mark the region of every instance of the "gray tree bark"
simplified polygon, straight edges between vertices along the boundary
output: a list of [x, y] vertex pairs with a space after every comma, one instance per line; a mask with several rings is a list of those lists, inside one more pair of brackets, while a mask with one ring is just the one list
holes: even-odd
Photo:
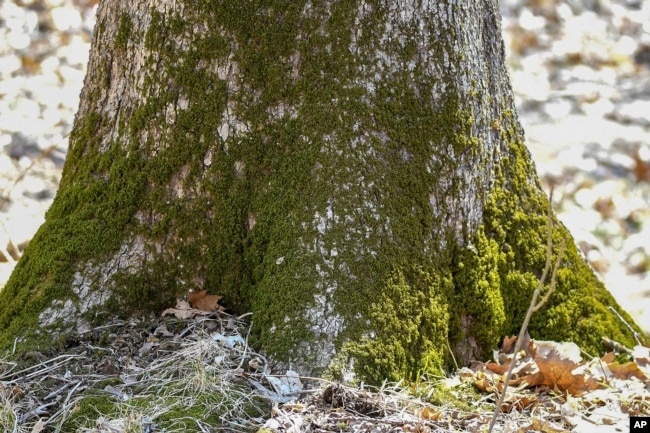
[[[18, 336], [25, 347], [59, 335], [87, 330], [117, 314], [140, 314], [173, 306], [175, 297], [195, 288], [222, 295], [226, 306], [236, 312], [253, 311], [253, 340], [271, 355], [309, 374], [353, 372], [366, 379], [400, 378], [449, 366], [452, 349], [463, 362], [488, 354], [503, 334], [516, 332], [545, 261], [547, 201], [537, 181], [516, 115], [505, 62], [497, 0], [386, 0], [265, 2], [261, 1], [116, 0], [100, 2], [90, 61], [60, 189], [44, 223], [0, 297], [0, 345], [9, 346]], [[602, 334], [629, 343], [633, 336], [606, 307], [619, 308], [578, 255], [569, 235], [560, 225], [553, 236], [571, 243], [558, 280], [558, 293], [530, 326], [535, 337], [571, 339], [596, 352]]]

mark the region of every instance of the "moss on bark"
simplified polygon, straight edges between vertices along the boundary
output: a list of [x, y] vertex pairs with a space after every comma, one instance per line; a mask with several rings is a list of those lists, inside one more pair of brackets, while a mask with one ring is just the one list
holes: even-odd
[[[102, 322], [112, 314], [140, 314], [173, 305], [175, 296], [194, 288], [222, 295], [227, 306], [237, 312], [253, 311], [255, 342], [277, 359], [298, 364], [305, 371], [321, 373], [335, 361], [370, 381], [411, 377], [450, 366], [450, 347], [463, 361], [487, 355], [502, 335], [516, 332], [544, 263], [547, 200], [541, 192], [515, 116], [504, 62], [495, 5], [479, 4], [460, 9], [454, 2], [397, 6], [391, 2], [159, 2], [152, 10], [139, 1], [101, 2], [90, 67], [59, 192], [42, 226], [0, 297], [0, 347], [7, 348], [20, 336], [25, 346]], [[601, 334], [632, 344], [632, 336], [607, 308], [617, 305], [578, 255], [567, 231], [560, 226], [553, 235], [570, 245], [550, 306], [534, 317], [530, 332], [537, 338], [571, 339], [595, 353]]]

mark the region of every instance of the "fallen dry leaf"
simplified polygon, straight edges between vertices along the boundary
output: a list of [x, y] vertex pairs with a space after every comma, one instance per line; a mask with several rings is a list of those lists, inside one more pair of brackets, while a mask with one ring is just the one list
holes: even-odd
[[426, 406], [415, 412], [420, 418], [430, 420], [437, 421], [442, 419], [445, 413], [441, 410], [435, 409]]
[[188, 299], [191, 306], [197, 309], [208, 311], [223, 311], [224, 307], [220, 306], [218, 303], [222, 296], [214, 295], [208, 295], [206, 290], [200, 290], [202, 291], [188, 292]]
[[549, 388], [562, 391], [566, 391], [572, 395], [580, 395], [590, 390], [595, 389], [599, 386], [597, 382], [594, 382], [588, 379], [582, 374], [574, 374], [573, 371], [578, 365], [568, 360], [553, 356], [554, 357], [536, 360], [540, 369], [540, 373], [543, 377], [542, 384], [549, 386]]
[[650, 182], [650, 162], [643, 159], [640, 154], [639, 147], [637, 147], [632, 151], [632, 156], [634, 163], [632, 170], [636, 178], [637, 183], [644, 181]]
[[532, 394], [516, 393], [508, 391], [501, 408], [501, 413], [509, 413], [513, 411], [513, 410], [520, 411], [531, 408], [533, 406], [538, 403], [538, 399], [536, 395]]
[[[527, 338], [526, 345], [517, 355], [510, 383], [514, 386], [522, 386], [530, 388], [540, 386], [578, 396], [590, 391], [601, 388], [604, 380], [603, 369], [600, 365], [609, 365], [614, 359], [614, 354], [607, 354], [601, 359], [596, 358], [589, 363], [582, 360], [579, 347], [573, 343], [560, 343], [549, 341], [535, 341]], [[513, 337], [505, 339], [500, 352], [494, 354], [498, 362], [478, 363], [472, 364], [472, 370], [476, 371], [472, 382], [476, 388], [485, 392], [490, 392], [501, 387], [503, 383], [510, 364], [516, 355], [504, 353], [503, 350], [513, 351], [514, 344]], [[635, 377], [646, 381], [643, 369], [634, 364], [635, 368], [631, 366], [619, 366], [613, 363], [614, 367], [613, 375], [620, 377]], [[500, 376], [491, 378], [489, 382], [486, 376], [488, 372]], [[641, 355], [647, 354], [647, 351], [638, 350]], [[596, 366], [593, 362], [601, 363]]]
[[650, 363], [650, 348], [644, 346], [638, 345], [633, 348], [632, 354], [635, 359], [637, 362], [642, 361], [648, 363]]
[[472, 385], [477, 389], [484, 392], [491, 392], [489, 393], [500, 391], [495, 385], [495, 383], [500, 383], [493, 379], [495, 378], [490, 378], [483, 372], [475, 372], [474, 378], [472, 380]]
[[175, 335], [171, 332], [170, 332], [164, 323], [160, 325], [154, 330], [153, 335], [157, 337], [172, 337]]
[[548, 386], [549, 388], [567, 392], [573, 395], [581, 395], [585, 392], [596, 389], [601, 385], [594, 378], [583, 374], [578, 374], [575, 370], [584, 363], [581, 357], [579, 348], [576, 344], [568, 342], [560, 343], [549, 341], [535, 341], [531, 343], [534, 355], [534, 360], [540, 372], [534, 374], [529, 377], [523, 377], [522, 380], [528, 382], [530, 386], [543, 385]]
[[509, 337], [504, 337], [504, 340], [501, 346], [500, 352], [508, 354], [513, 352], [516, 342], [517, 338], [518, 337], [514, 335]]
[[210, 311], [205, 311], [200, 309], [196, 309], [192, 308], [188, 302], [182, 299], [177, 299], [177, 303], [175, 308], [169, 308], [165, 310], [161, 313], [161, 317], [162, 316], [172, 315], [180, 319], [190, 319], [196, 316], [206, 315], [210, 314]]
[[569, 431], [559, 425], [548, 420], [542, 419], [536, 416], [532, 418], [531, 423], [530, 429], [525, 431], [532, 431], [530, 430], [536, 431], [547, 433], [563, 433]]
[[615, 361], [616, 355], [614, 352], [610, 351], [611, 352], [608, 352], [604, 355], [601, 358], [602, 361], [607, 364], [611, 363]]
[[636, 362], [629, 362], [621, 364], [614, 362], [607, 365], [610, 370], [615, 378], [627, 380], [632, 379], [630, 378], [635, 377], [643, 382], [647, 381], [648, 377], [644, 373], [639, 367]]
[[499, 364], [490, 362], [485, 365], [487, 369], [495, 373], [500, 374], [504, 374], [508, 371], [509, 367], [509, 363], [507, 364]]

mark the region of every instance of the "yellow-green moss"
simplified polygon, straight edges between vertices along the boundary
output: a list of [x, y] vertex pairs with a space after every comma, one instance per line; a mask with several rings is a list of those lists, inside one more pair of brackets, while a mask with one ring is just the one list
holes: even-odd
[[[499, 340], [503, 334], [506, 317], [503, 295], [501, 289], [502, 285], [499, 270], [507, 259], [497, 243], [492, 239], [487, 238], [480, 229], [471, 245], [467, 248], [457, 250], [454, 254], [452, 261], [452, 271], [454, 287], [454, 294], [450, 302], [450, 309], [455, 312], [450, 334], [450, 340], [454, 342], [463, 341], [469, 334], [477, 340], [484, 351], [481, 355], [485, 355], [492, 348], [496, 347]], [[472, 323], [467, 330], [461, 321], [468, 320]]]
[[90, 428], [96, 424], [97, 419], [104, 416], [104, 419], [112, 419], [119, 414], [119, 405], [113, 396], [106, 393], [106, 395], [100, 396], [88, 396], [80, 400], [70, 411], [68, 416], [65, 421], [61, 426], [60, 431], [65, 432], [73, 432], [81, 430], [83, 428]]
[[464, 382], [451, 386], [444, 382], [425, 382], [413, 387], [414, 394], [420, 398], [436, 406], [447, 407], [452, 407], [464, 412], [477, 412], [477, 406], [488, 412], [494, 409], [474, 387], [469, 381]]
[[[497, 182], [486, 205], [483, 232], [499, 246], [494, 252], [499, 256], [498, 266], [501, 282], [500, 290], [504, 304], [507, 318], [504, 329], [505, 334], [516, 334], [523, 320], [533, 291], [537, 285], [546, 261], [546, 246], [548, 201], [538, 184], [530, 175], [534, 170], [527, 151], [521, 142], [521, 135], [513, 133], [516, 127], [508, 112], [500, 124], [507, 125], [512, 155], [502, 165], [497, 176]], [[567, 245], [557, 279], [556, 290], [545, 307], [534, 315], [529, 328], [533, 338], [575, 342], [592, 355], [604, 352], [600, 337], [607, 336], [632, 347], [636, 342], [632, 333], [608, 308], [613, 308], [630, 323], [634, 322], [619, 306], [580, 255], [568, 231], [554, 218], [553, 243], [556, 251], [562, 240]], [[634, 324], [635, 331], [645, 340], [639, 328]], [[556, 260], [556, 253], [551, 257]]]
[[[256, 1], [176, 2], [184, 5], [184, 13], [141, 10], [152, 18], [148, 29], [139, 28], [142, 22], [122, 15], [112, 37], [113, 57], [97, 56], [84, 93], [84, 110], [76, 120], [60, 189], [44, 223], [0, 296], [0, 348], [10, 348], [17, 335], [36, 342], [38, 315], [56, 299], [79, 299], [71, 288], [78, 266], [103, 263], [134, 237], [164, 246], [164, 255], [148, 249], [154, 257], [135, 272], [123, 271], [113, 274], [114, 293], [106, 307], [126, 315], [159, 310], [173, 303], [174, 296], [194, 287], [225, 296], [223, 303], [237, 313], [254, 312], [252, 340], [277, 360], [310, 362], [305, 346], [331, 343], [353, 358], [362, 378], [371, 381], [415, 376], [426, 371], [436, 372], [451, 365], [449, 350], [470, 337], [477, 341], [476, 355], [487, 355], [504, 333], [516, 333], [545, 261], [546, 199], [533, 177], [534, 169], [521, 141], [523, 135], [512, 112], [491, 115], [493, 102], [509, 108], [511, 95], [492, 95], [475, 82], [466, 90], [455, 75], [467, 54], [456, 52], [456, 34], [443, 34], [419, 48], [418, 27], [399, 28], [404, 38], [380, 39], [390, 13], [385, 4], [373, 2], [359, 25], [357, 3], [270, 2]], [[601, 334], [631, 344], [631, 335], [606, 308], [615, 304], [577, 253], [565, 229], [557, 227], [554, 240], [567, 239], [569, 247], [552, 302], [532, 319], [531, 332], [537, 338], [571, 339], [596, 352]], [[121, 107], [116, 120], [101, 112], [104, 91], [111, 86], [112, 62], [127, 64], [135, 49], [145, 53], [145, 76], [136, 91], [145, 96]], [[463, 215], [441, 198], [462, 196], [474, 186], [465, 179], [471, 170], [493, 180], [493, 188], [484, 192], [482, 226], [447, 219]], [[335, 338], [315, 328], [307, 312], [331, 309], [333, 326], [342, 328]], [[487, 155], [474, 130], [482, 125], [498, 138], [494, 155]], [[381, 52], [393, 56], [395, 69], [378, 67]], [[231, 118], [229, 137], [220, 132], [226, 110]], [[98, 35], [108, 31], [109, 21], [99, 16]], [[238, 76], [230, 82], [219, 73], [236, 68]], [[429, 65], [445, 65], [440, 77], [430, 73]], [[107, 151], [99, 151], [105, 137], [113, 139]], [[432, 57], [421, 61], [420, 49]], [[353, 38], [351, 28], [364, 26]]]
[[367, 318], [371, 323], [371, 331], [357, 340], [346, 343], [342, 351], [354, 359], [355, 372], [363, 379], [381, 378], [396, 381], [406, 378], [415, 380], [425, 372], [440, 374], [448, 344], [446, 339], [450, 314], [448, 298], [451, 288], [451, 280], [440, 277], [440, 270], [435, 270], [433, 275], [419, 269], [411, 269], [407, 278], [402, 270], [397, 271], [379, 291], [378, 302], [370, 304]]
[[115, 397], [98, 386], [93, 390], [87, 391], [66, 414], [59, 431], [64, 432], [75, 432], [96, 427], [98, 419], [102, 419], [106, 422], [121, 420], [125, 431], [143, 431], [147, 423], [153, 423], [161, 431], [194, 431], [198, 422], [218, 429], [231, 427], [224, 418], [228, 417], [230, 411], [240, 412], [251, 418], [268, 415], [270, 408], [269, 402], [258, 396], [248, 396], [243, 403], [236, 397], [245, 390], [239, 385], [229, 384], [231, 392], [223, 394], [215, 391], [190, 393], [184, 388], [187, 384], [171, 383], [167, 380], [164, 387], [149, 389], [145, 392], [124, 400]]

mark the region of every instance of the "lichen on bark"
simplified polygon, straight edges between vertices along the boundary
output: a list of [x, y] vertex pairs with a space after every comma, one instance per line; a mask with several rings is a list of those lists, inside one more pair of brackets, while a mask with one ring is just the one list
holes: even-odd
[[[313, 374], [321, 374], [333, 362], [354, 369], [362, 380], [399, 379], [449, 367], [452, 349], [462, 361], [487, 355], [504, 333], [515, 332], [544, 263], [546, 199], [539, 186], [516, 118], [504, 60], [496, 2], [422, 1], [381, 1], [211, 2], [122, 0], [100, 3], [89, 68], [60, 189], [43, 225], [0, 297], [0, 346], [7, 347], [28, 330], [24, 344], [38, 344], [35, 335], [80, 331], [113, 315], [158, 312], [190, 288], [223, 295], [225, 305], [236, 312], [254, 312], [253, 340], [275, 358]], [[630, 343], [630, 333], [606, 308], [617, 305], [571, 247], [558, 280], [558, 295], [530, 326], [536, 337], [568, 338], [596, 351], [600, 332]], [[560, 225], [553, 236], [571, 239]]]

